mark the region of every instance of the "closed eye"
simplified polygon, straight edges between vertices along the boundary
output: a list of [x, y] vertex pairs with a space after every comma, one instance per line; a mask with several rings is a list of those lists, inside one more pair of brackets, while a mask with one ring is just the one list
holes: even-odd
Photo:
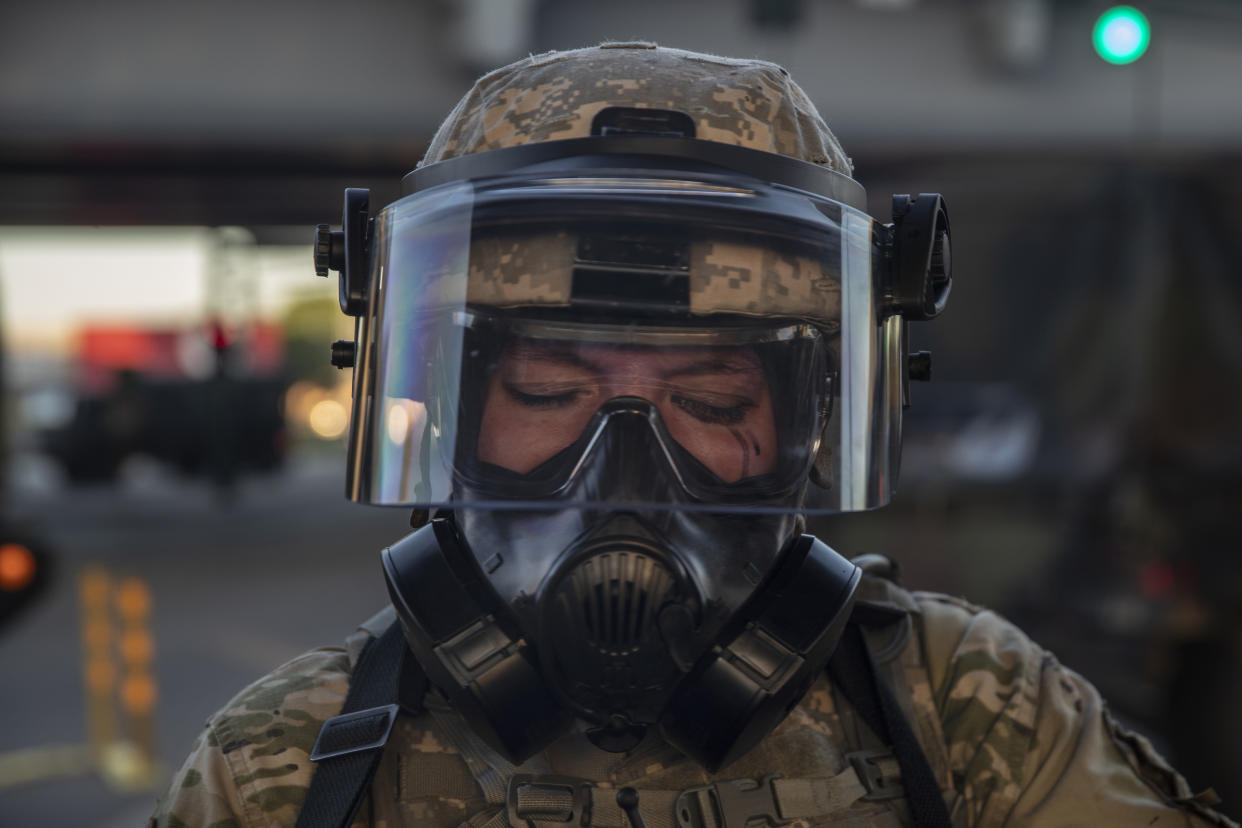
[[502, 383], [504, 390], [519, 404], [532, 408], [553, 408], [566, 406], [571, 404], [579, 398], [583, 392], [577, 389], [548, 394], [540, 394], [523, 391], [508, 383]]
[[748, 401], [725, 407], [712, 405], [697, 399], [672, 394], [670, 401], [696, 419], [709, 424], [728, 425], [736, 425], [744, 420], [749, 409], [756, 407], [754, 403]]

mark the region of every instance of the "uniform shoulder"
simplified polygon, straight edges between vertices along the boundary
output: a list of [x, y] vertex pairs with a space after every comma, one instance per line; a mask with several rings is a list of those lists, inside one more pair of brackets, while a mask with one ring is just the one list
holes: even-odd
[[348, 689], [350, 666], [346, 650], [326, 647], [302, 653], [246, 687], [208, 720], [207, 726], [220, 736], [222, 753], [230, 754], [244, 747], [243, 757], [248, 760], [259, 759], [279, 751], [295, 750], [309, 755], [322, 723], [339, 712]]
[[1211, 794], [1195, 795], [1186, 781], [1146, 741], [1118, 724], [1093, 686], [1029, 638], [1019, 627], [997, 613], [956, 597], [930, 592], [911, 592], [913, 614], [954, 780], [964, 794], [972, 824], [1150, 824], [1160, 819], [1174, 825], [1232, 825], [1209, 807]]
[[1008, 674], [1020, 663], [1040, 664], [1048, 654], [1030, 640], [1020, 628], [997, 613], [958, 597], [935, 592], [907, 590], [895, 582], [896, 567], [876, 573], [874, 563], [862, 582], [858, 595], [860, 603], [887, 607], [889, 611], [899, 610], [912, 617], [917, 633], [906, 645], [921, 650], [914, 660], [924, 665], [933, 690], [943, 691], [958, 670], [979, 668]]
[[1011, 685], [1024, 670], [1037, 670], [1049, 654], [1029, 638], [1019, 627], [998, 613], [958, 597], [934, 592], [917, 591], [910, 594], [920, 627], [920, 637], [932, 687], [938, 691], [938, 700], [942, 702], [949, 691], [948, 682], [964, 679], [979, 669], [991, 673], [1004, 684]]
[[174, 777], [154, 816], [154, 826], [204, 825], [237, 826], [294, 824], [312, 773], [309, 756], [322, 724], [341, 710], [348, 688], [350, 662], [346, 650], [338, 648], [320, 648], [297, 656], [248, 686], [209, 718], [189, 757]]

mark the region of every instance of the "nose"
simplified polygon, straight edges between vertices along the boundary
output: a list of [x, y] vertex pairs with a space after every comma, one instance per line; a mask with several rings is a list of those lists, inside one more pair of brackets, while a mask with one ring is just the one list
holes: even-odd
[[682, 484], [681, 477], [670, 455], [668, 443], [670, 439], [657, 407], [643, 396], [615, 396], [600, 407], [603, 419], [582, 460], [583, 484], [592, 495], [601, 499], [618, 498], [633, 502], [661, 502], [656, 495], [672, 498]]

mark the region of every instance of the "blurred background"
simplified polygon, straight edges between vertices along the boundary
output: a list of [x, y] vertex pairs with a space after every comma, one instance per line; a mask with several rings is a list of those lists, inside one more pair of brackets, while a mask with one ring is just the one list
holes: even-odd
[[628, 39], [784, 63], [804, 87], [852, 155], [875, 217], [888, 220], [891, 193], [942, 191], [951, 210], [957, 283], [945, 317], [912, 329], [913, 346], [933, 351], [933, 382], [913, 387], [900, 495], [882, 511], [814, 520], [812, 530], [844, 554], [883, 553], [900, 562], [906, 586], [960, 594], [1001, 611], [1099, 686], [1121, 718], [1151, 737], [1200, 790], [1213, 785], [1242, 817], [1242, 557], [1236, 523], [1242, 504], [1242, 6], [1232, 0], [1145, 0], [1105, 32], [1096, 25], [1112, 4], [1085, 0], [384, 0], [64, 3], [2, 6], [0, 31], [0, 334], [3, 344], [3, 467], [0, 520], [0, 825], [140, 825], [206, 717], [246, 683], [310, 646], [335, 643], [386, 600], [377, 552], [408, 530], [408, 513], [345, 504], [342, 494], [349, 377], [328, 365], [328, 344], [352, 333], [336, 306], [336, 284], [312, 275], [311, 226], [340, 220], [342, 187], [371, 187], [373, 206], [391, 202], [441, 119], [480, 72], [531, 52]]

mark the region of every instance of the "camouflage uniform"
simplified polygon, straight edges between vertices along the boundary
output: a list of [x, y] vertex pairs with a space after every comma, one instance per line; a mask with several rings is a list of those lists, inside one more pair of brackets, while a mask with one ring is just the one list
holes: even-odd
[[[1117, 726], [1094, 688], [996, 614], [943, 595], [907, 592], [879, 578], [865, 579], [861, 598], [901, 610], [908, 619], [869, 633], [871, 644], [942, 786], [956, 826], [1234, 825], [1208, 808], [1209, 795], [1194, 796], [1185, 781], [1156, 754], [1147, 740]], [[580, 733], [569, 734], [517, 769], [511, 769], [479, 747], [463, 723], [433, 691], [426, 700], [427, 711], [399, 719], [356, 826], [439, 828], [481, 825], [502, 806], [485, 794], [485, 786], [502, 789], [508, 772], [584, 777], [608, 786], [632, 785], [649, 798], [709, 782], [780, 774], [786, 777], [833, 777], [849, 770], [847, 754], [879, 744], [827, 678], [821, 678], [791, 714], [751, 752], [713, 776], [653, 736], [624, 756], [595, 750]], [[339, 711], [346, 693], [350, 666], [368, 637], [393, 620], [391, 608], [370, 621], [342, 648], [323, 648], [300, 656], [246, 689], [211, 719], [159, 806], [151, 826], [211, 826], [235, 828], [293, 825], [313, 771], [308, 756], [321, 723]], [[814, 825], [893, 826], [910, 824], [903, 798], [882, 801], [854, 800], [836, 812], [791, 823], [796, 828]], [[594, 812], [590, 825], [623, 828], [620, 812]]]
[[[1207, 807], [1210, 795], [1196, 796], [1143, 738], [1127, 732], [1114, 722], [1094, 688], [995, 614], [946, 596], [908, 592], [874, 576], [865, 580], [861, 597], [898, 611], [901, 621], [868, 632], [875, 657], [921, 743], [957, 826], [1042, 825], [1233, 825]], [[575, 731], [516, 769], [489, 752], [433, 690], [418, 715], [399, 718], [356, 825], [493, 828], [503, 807], [506, 778], [513, 773], [556, 774], [589, 779], [605, 787], [633, 785], [652, 828], [675, 826], [671, 794], [710, 781], [780, 775], [791, 781], [809, 778], [844, 780], [833, 808], [791, 825], [909, 825], [904, 799], [867, 800], [847, 757], [857, 751], [883, 747], [827, 677], [821, 677], [797, 707], [754, 750], [713, 776], [652, 734], [628, 754], [604, 753]], [[788, 155], [848, 174], [852, 164], [801, 89], [774, 63], [712, 57], [636, 43], [533, 56], [480, 78], [438, 131], [422, 163], [529, 142], [586, 136], [595, 113], [607, 106], [651, 106], [682, 110], [695, 120], [697, 137]], [[368, 638], [392, 623], [391, 607], [370, 622], [342, 648], [325, 648], [299, 656], [243, 691], [210, 721], [158, 807], [151, 826], [293, 826], [313, 772], [308, 756], [322, 723], [339, 712], [347, 692], [349, 671]], [[595, 827], [623, 828], [620, 810], [600, 796], [590, 818]], [[510, 282], [547, 283], [516, 272]]]

